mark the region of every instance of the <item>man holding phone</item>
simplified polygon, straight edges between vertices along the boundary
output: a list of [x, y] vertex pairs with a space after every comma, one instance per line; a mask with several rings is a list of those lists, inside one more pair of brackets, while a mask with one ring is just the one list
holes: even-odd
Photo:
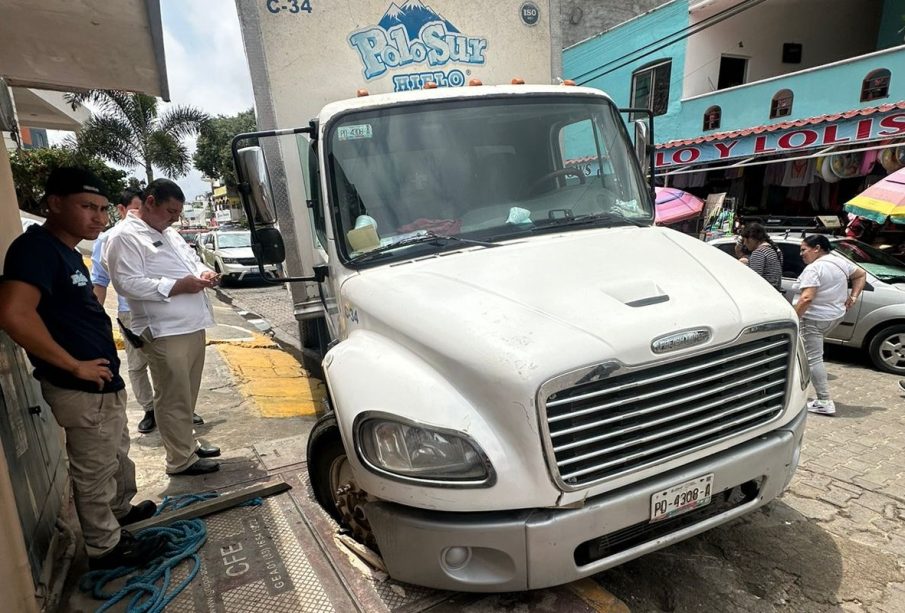
[[154, 403], [157, 424], [166, 452], [166, 472], [171, 475], [199, 475], [219, 470], [219, 463], [210, 459], [220, 455], [220, 448], [201, 444], [194, 437], [193, 416], [198, 396], [205, 357], [206, 329], [215, 325], [209, 299], [204, 290], [219, 284], [219, 275], [205, 266], [172, 226], [180, 217], [185, 200], [184, 194], [177, 184], [167, 179], [156, 179], [147, 188], [139, 211], [130, 212], [117, 231], [108, 241], [103, 260], [115, 289], [127, 299], [132, 315], [132, 333], [139, 336], [156, 385]]

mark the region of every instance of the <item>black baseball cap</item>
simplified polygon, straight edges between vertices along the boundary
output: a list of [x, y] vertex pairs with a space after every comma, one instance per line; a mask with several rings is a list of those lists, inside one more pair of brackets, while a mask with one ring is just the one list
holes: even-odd
[[83, 193], [97, 194], [108, 198], [107, 188], [103, 182], [92, 172], [86, 169], [77, 167], [59, 167], [52, 170], [45, 186], [45, 197], [52, 195], [61, 196]]

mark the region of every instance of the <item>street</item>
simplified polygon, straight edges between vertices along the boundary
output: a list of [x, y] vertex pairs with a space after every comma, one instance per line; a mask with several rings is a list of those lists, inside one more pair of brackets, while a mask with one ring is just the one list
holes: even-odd
[[[623, 602], [633, 612], [701, 611], [752, 612], [784, 610], [797, 612], [838, 611], [892, 613], [905, 611], [905, 423], [905, 403], [894, 376], [872, 370], [859, 353], [832, 347], [828, 349], [830, 381], [838, 409], [836, 417], [810, 416], [801, 463], [790, 489], [781, 499], [740, 520], [593, 577], [597, 584]], [[523, 594], [468, 597], [445, 601], [409, 610], [453, 611], [497, 611], [568, 610], [559, 590], [545, 590]], [[282, 337], [299, 337], [291, 315], [291, 304], [284, 287], [243, 287], [223, 289], [237, 310], [253, 312], [274, 326]], [[584, 594], [588, 610], [616, 611], [621, 609]]]

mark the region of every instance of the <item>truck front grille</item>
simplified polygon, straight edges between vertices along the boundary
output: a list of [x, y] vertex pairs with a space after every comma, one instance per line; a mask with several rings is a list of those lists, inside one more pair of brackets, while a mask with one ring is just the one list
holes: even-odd
[[785, 405], [790, 360], [795, 347], [792, 337], [784, 332], [653, 367], [629, 371], [586, 383], [580, 383], [547, 396], [541, 404], [542, 419], [546, 420], [551, 466], [564, 489], [577, 489], [613, 476], [662, 462], [763, 425], [779, 416]]
[[238, 258], [238, 262], [240, 265], [247, 266], [252, 266], [257, 265], [257, 261], [256, 258], [251, 257], [253, 258]]

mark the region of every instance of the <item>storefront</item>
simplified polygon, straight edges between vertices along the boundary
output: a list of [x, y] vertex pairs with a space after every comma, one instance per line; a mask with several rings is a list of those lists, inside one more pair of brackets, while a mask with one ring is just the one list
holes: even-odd
[[[655, 159], [659, 181], [664, 185], [684, 190], [703, 198], [722, 192], [738, 218], [760, 221], [778, 228], [834, 230], [833, 217], [839, 218], [840, 232], [852, 221], [842, 208], [847, 201], [889, 173], [905, 166], [905, 101], [836, 114], [711, 135], [695, 139], [669, 142], [658, 146]], [[860, 220], [850, 228], [864, 240], [899, 246], [905, 241], [905, 226], [886, 225]]]

